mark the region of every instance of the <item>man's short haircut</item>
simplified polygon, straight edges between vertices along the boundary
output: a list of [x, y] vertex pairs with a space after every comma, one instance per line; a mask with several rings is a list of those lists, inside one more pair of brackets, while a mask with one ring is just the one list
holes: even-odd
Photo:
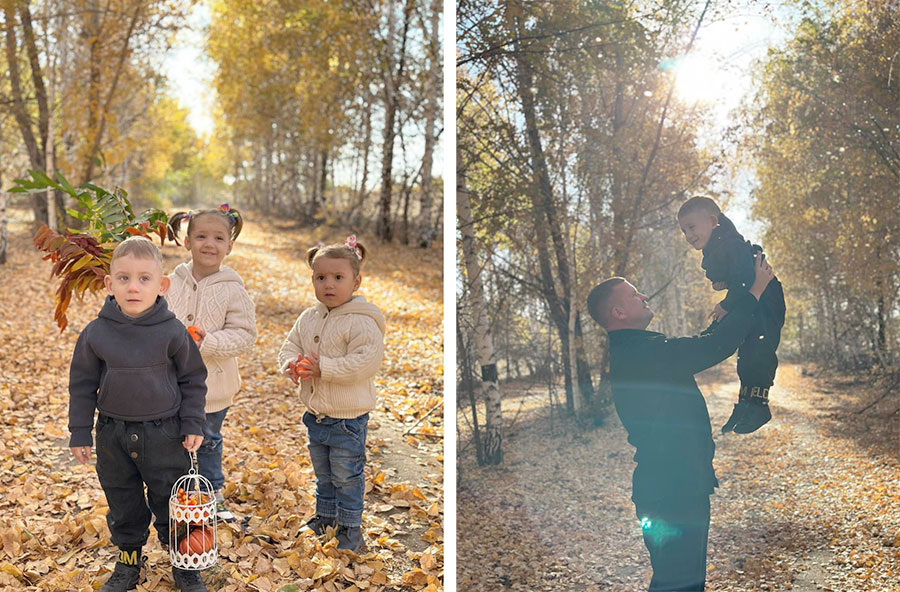
[[119, 258], [126, 256], [132, 256], [139, 259], [153, 259], [162, 271], [162, 256], [157, 246], [148, 238], [141, 236], [132, 236], [117, 245], [113, 252], [110, 266]]
[[678, 212], [676, 217], [679, 219], [686, 215], [697, 212], [719, 216], [721, 211], [715, 201], [708, 197], [702, 196], [694, 196], [683, 203]]
[[607, 328], [609, 323], [611, 308], [609, 300], [617, 286], [626, 280], [621, 277], [612, 277], [605, 280], [593, 288], [589, 294], [587, 300], [587, 308], [589, 313], [594, 320], [603, 327]]

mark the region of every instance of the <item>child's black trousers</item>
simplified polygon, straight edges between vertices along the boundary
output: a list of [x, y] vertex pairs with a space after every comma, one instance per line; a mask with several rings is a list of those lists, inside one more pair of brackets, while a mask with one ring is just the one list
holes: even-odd
[[760, 309], [754, 316], [752, 328], [738, 350], [737, 373], [743, 386], [767, 388], [773, 385], [778, 362], [776, 353], [785, 319], [785, 303], [782, 285], [777, 278], [773, 278], [760, 298]]
[[[778, 359], [776, 353], [785, 319], [785, 303], [782, 285], [777, 278], [773, 278], [760, 298], [760, 308], [754, 316], [751, 328], [738, 350], [737, 372], [742, 386], [767, 388], [773, 385], [778, 363]], [[719, 322], [714, 321], [702, 334], [708, 334]]]
[[[107, 521], [113, 543], [119, 547], [139, 547], [145, 544], [149, 535], [149, 527], [152, 519], [160, 541], [168, 545], [168, 502], [172, 487], [177, 479], [188, 471], [190, 464], [189, 456], [182, 444], [184, 437], [180, 435], [180, 421], [177, 416], [164, 419], [142, 422], [127, 422], [100, 414], [96, 426], [97, 474], [109, 506]], [[147, 488], [146, 497], [144, 489], [145, 483]]]

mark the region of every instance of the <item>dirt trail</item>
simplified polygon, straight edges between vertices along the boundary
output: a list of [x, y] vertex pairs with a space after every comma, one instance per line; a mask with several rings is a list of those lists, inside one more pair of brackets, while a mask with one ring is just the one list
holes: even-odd
[[[737, 592], [767, 590], [900, 591], [900, 473], [894, 427], [870, 415], [854, 413], [877, 396], [871, 385], [831, 381], [805, 376], [798, 365], [782, 366], [772, 395], [773, 421], [753, 435], [715, 435], [717, 447], [715, 464], [720, 484], [712, 503], [707, 591]], [[647, 587], [650, 561], [642, 544], [630, 497], [633, 448], [625, 442], [625, 432], [614, 415], [605, 427], [579, 435], [547, 436], [547, 407], [536, 407], [505, 440], [506, 461], [500, 469], [479, 469], [467, 458], [461, 462], [466, 480], [458, 496], [458, 539], [459, 590], [501, 589], [522, 590], [611, 590], [633, 592]], [[698, 377], [708, 403], [715, 433], [727, 418], [738, 389], [733, 364], [727, 363]], [[519, 401], [509, 398], [507, 409], [517, 409]]]

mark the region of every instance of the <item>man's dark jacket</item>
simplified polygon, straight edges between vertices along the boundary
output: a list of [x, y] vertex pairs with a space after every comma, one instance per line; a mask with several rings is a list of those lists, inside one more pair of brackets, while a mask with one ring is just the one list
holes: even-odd
[[206, 381], [207, 371], [199, 351], [184, 326], [167, 307], [166, 301], [159, 297], [147, 313], [135, 319], [122, 313], [113, 297], [109, 296], [96, 319], [87, 325], [77, 340], [71, 364], [69, 385], [70, 397], [69, 419], [70, 447], [92, 445], [91, 432], [95, 408], [106, 416], [127, 421], [147, 421], [179, 415], [182, 435], [201, 434], [205, 416]]
[[717, 482], [712, 463], [715, 450], [706, 403], [695, 382], [694, 374], [718, 364], [732, 355], [746, 336], [759, 302], [747, 291], [742, 290], [733, 295], [734, 307], [710, 334], [696, 337], [668, 338], [659, 333], [643, 330], [626, 329], [609, 331], [610, 355], [610, 378], [616, 411], [628, 434], [628, 442], [636, 447], [632, 499], [637, 503], [651, 503], [665, 498], [711, 494]]

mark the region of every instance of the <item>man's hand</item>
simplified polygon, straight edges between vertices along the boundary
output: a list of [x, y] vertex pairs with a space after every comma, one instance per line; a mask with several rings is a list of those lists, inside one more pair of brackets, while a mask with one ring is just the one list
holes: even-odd
[[768, 284], [774, 277], [774, 271], [770, 265], [765, 260], [764, 254], [760, 253], [754, 256], [756, 258], [754, 266], [755, 272], [755, 280], [749, 291], [758, 301]]
[[91, 446], [79, 446], [77, 447], [70, 447], [71, 452], [81, 464], [87, 464], [91, 457]]
[[203, 435], [191, 434], [184, 437], [183, 445], [185, 449], [189, 452], [196, 452], [199, 448], [203, 441]]
[[727, 315], [728, 311], [722, 308], [720, 303], [717, 303], [714, 309], [709, 316], [715, 321], [719, 321]]

